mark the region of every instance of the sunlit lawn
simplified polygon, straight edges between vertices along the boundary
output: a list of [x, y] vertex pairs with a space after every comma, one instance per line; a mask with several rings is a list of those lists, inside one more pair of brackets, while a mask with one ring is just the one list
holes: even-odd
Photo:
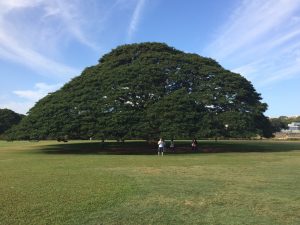
[[224, 152], [222, 153], [195, 153], [185, 152], [184, 146], [189, 147], [189, 143], [180, 143], [181, 147], [176, 154], [167, 154], [163, 157], [157, 157], [155, 147], [146, 147], [141, 141], [122, 144], [110, 143], [103, 145], [99, 142], [79, 141], [71, 141], [67, 143], [59, 143], [55, 141], [41, 142], [2, 142], [0, 144], [0, 225], [22, 225], [71, 224], [69, 225], [98, 224], [226, 224], [300, 224], [300, 142], [240, 141], [200, 142], [201, 150]]

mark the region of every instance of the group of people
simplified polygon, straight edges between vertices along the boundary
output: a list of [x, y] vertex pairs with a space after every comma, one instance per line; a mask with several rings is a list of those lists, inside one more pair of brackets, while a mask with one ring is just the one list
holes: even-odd
[[[158, 142], [158, 157], [159, 155], [163, 156], [164, 153], [166, 148], [166, 143], [163, 138], [159, 138], [161, 139]], [[197, 140], [195, 139], [193, 139], [191, 145], [193, 151], [196, 151], [198, 146]], [[170, 141], [170, 145], [169, 147], [171, 151], [171, 152], [175, 152], [175, 147], [174, 140], [173, 137]]]

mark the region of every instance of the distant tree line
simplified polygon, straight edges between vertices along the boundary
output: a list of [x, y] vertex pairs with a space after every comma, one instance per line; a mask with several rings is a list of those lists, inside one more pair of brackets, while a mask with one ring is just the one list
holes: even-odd
[[300, 122], [300, 116], [289, 117], [287, 116], [281, 116], [277, 118], [270, 118], [270, 120], [272, 128], [272, 132], [279, 132], [283, 129], [287, 129], [289, 124], [293, 122]]

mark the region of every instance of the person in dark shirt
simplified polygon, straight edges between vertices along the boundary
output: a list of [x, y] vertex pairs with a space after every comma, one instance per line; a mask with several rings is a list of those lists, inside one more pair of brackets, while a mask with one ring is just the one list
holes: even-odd
[[173, 137], [170, 141], [170, 148], [171, 152], [175, 152], [174, 138], [173, 140]]

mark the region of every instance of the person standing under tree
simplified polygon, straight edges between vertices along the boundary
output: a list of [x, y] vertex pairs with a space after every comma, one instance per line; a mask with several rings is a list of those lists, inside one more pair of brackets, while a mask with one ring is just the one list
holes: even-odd
[[161, 138], [160, 139], [158, 142], [158, 157], [161, 153], [161, 156], [163, 156], [165, 144], [164, 140]]
[[197, 150], [197, 146], [198, 146], [197, 140], [194, 138], [192, 141], [192, 150], [195, 151]]
[[171, 152], [175, 152], [174, 138], [173, 140], [173, 137], [170, 141], [170, 148]]

